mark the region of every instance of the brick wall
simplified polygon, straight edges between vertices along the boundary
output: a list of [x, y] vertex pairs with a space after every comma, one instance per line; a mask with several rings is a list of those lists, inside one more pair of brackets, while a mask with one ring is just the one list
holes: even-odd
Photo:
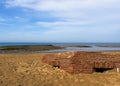
[[80, 73], [92, 73], [94, 68], [118, 68], [117, 71], [120, 67], [120, 58], [119, 60], [115, 58], [119, 58], [114, 55], [111, 55], [103, 54], [99, 52], [70, 52], [68, 53], [63, 53], [49, 54], [45, 55], [42, 60], [43, 62], [49, 64], [53, 66], [59, 66], [59, 68], [65, 70], [66, 72], [75, 74]]

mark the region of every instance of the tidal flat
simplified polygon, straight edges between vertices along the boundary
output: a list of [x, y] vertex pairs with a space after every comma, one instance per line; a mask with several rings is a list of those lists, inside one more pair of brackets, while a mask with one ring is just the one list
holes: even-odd
[[23, 53], [30, 52], [43, 51], [49, 50], [62, 49], [62, 47], [50, 45], [21, 45], [17, 46], [0, 46], [0, 53]]

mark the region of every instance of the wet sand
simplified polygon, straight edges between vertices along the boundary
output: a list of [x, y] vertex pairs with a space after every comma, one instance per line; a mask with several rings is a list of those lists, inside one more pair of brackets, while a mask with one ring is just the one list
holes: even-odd
[[103, 52], [107, 51], [105, 52], [109, 51], [113, 52], [116, 51], [120, 51], [120, 47], [105, 47], [93, 46], [89, 47], [91, 46], [86, 47], [82, 46], [84, 47], [79, 46], [81, 47], [75, 46], [67, 46], [67, 47], [60, 49], [50, 50], [42, 51], [38, 51], [36, 52], [49, 53], [55, 53], [59, 52], [57, 53], [62, 52], [66, 52], [79, 51], [95, 51], [93, 52], [98, 51], [102, 52], [105, 51]]

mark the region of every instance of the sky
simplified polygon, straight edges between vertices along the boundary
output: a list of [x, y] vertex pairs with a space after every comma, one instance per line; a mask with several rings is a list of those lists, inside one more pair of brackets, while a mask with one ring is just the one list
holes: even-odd
[[0, 42], [120, 42], [120, 0], [0, 0]]

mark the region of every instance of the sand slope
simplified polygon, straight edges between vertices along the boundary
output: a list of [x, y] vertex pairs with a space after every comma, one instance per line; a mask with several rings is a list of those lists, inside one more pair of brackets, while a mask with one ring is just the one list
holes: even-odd
[[[112, 73], [104, 74], [99, 73], [89, 74], [81, 74], [71, 75], [62, 70], [58, 69], [56, 69], [52, 68], [52, 66], [45, 64], [41, 62], [42, 56], [45, 54], [33, 53], [29, 54], [1, 54], [0, 57], [0, 86], [120, 86], [120, 73], [110, 72]], [[116, 52], [118, 53], [112, 53], [115, 54], [119, 54], [120, 56], [120, 52]]]

